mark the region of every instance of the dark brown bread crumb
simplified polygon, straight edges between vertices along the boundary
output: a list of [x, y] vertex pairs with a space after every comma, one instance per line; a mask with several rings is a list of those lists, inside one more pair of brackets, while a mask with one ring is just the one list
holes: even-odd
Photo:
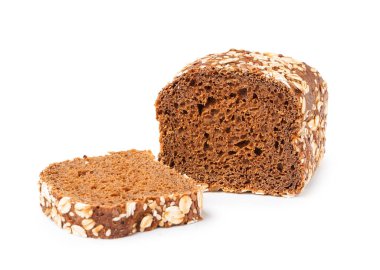
[[177, 224], [184, 224], [200, 220], [200, 208], [201, 192], [194, 181], [157, 162], [150, 151], [142, 151], [130, 150], [130, 151], [110, 153], [110, 155], [98, 157], [85, 157], [52, 164], [40, 174], [40, 200], [43, 211], [61, 227], [74, 234], [91, 237], [114, 238], [129, 235], [138, 231], [148, 231], [158, 226], [165, 227]]
[[255, 193], [288, 196], [298, 194], [310, 179], [324, 153], [324, 137], [327, 102], [326, 84], [317, 71], [305, 64], [281, 55], [254, 53], [237, 50], [231, 50], [225, 53], [209, 55], [190, 64], [170, 83], [160, 93], [156, 102], [157, 118], [160, 124], [160, 136], [161, 150], [158, 159], [195, 179], [202, 183], [207, 183], [210, 190], [220, 190], [234, 192], [244, 192], [249, 191]]

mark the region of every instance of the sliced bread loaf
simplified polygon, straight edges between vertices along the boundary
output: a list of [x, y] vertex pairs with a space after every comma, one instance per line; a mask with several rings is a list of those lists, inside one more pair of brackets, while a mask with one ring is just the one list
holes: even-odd
[[60, 227], [71, 233], [85, 237], [102, 238], [116, 238], [126, 236], [138, 232], [148, 231], [158, 227], [168, 227], [175, 225], [192, 223], [201, 219], [202, 197], [202, 191], [193, 180], [154, 160], [153, 154], [149, 151], [141, 151], [132, 150], [121, 152], [113, 152], [106, 156], [78, 158], [50, 165], [41, 173], [39, 182], [40, 202], [43, 212], [49, 217]]
[[299, 193], [310, 179], [320, 162], [325, 151], [325, 133], [328, 95], [325, 81], [315, 69], [302, 62], [277, 54], [252, 52], [241, 50], [231, 50], [224, 53], [208, 55], [188, 65], [160, 92], [156, 102], [157, 119], [160, 125], [160, 138], [161, 150], [158, 158], [164, 163], [193, 178], [198, 181], [209, 185], [209, 190], [221, 190], [231, 192], [249, 192], [285, 196], [291, 196]]

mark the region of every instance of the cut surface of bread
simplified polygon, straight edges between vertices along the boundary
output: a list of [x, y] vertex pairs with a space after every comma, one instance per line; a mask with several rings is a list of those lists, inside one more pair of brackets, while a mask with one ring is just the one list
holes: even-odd
[[202, 197], [202, 191], [195, 181], [156, 161], [150, 151], [129, 150], [121, 152], [112, 152], [108, 155], [96, 157], [85, 157], [52, 164], [41, 172], [39, 181], [40, 201], [43, 212], [49, 217], [60, 227], [74, 234], [86, 237], [103, 238], [116, 238], [126, 236], [139, 231], [148, 231], [158, 227], [169, 227], [173, 225], [192, 223], [201, 219]]
[[161, 150], [158, 159], [182, 173], [185, 173], [199, 182], [208, 184], [211, 191], [220, 190], [230, 192], [248, 192], [281, 196], [292, 196], [299, 193], [310, 179], [324, 154], [325, 132], [328, 99], [326, 83], [315, 69], [291, 58], [276, 54], [251, 52], [240, 50], [231, 50], [220, 54], [211, 54], [188, 65], [160, 92], [156, 102], [156, 116], [160, 125], [160, 138]]

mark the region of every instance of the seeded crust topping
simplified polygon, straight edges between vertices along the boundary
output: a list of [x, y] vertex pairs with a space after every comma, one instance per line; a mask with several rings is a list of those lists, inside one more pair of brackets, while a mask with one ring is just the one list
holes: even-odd
[[[202, 183], [207, 183], [210, 190], [221, 190], [231, 192], [248, 192], [284, 196], [293, 196], [301, 191], [310, 180], [324, 155], [325, 135], [328, 95], [326, 82], [322, 78], [318, 71], [304, 63], [279, 54], [253, 52], [233, 49], [225, 53], [211, 54], [197, 60], [183, 68], [176, 76], [160, 93], [156, 102], [157, 118], [160, 123], [160, 133], [161, 151], [158, 159]], [[287, 133], [284, 130], [285, 143], [281, 149], [281, 139], [274, 142], [276, 148], [274, 152], [279, 149], [295, 159], [280, 160], [274, 168], [258, 160], [264, 156], [269, 160], [279, 154], [264, 151], [260, 145], [269, 150], [266, 141], [279, 136], [275, 126], [273, 133], [265, 130], [267, 123], [256, 123], [264, 120], [256, 117], [262, 115], [269, 122], [283, 119], [289, 127]], [[270, 109], [275, 112], [277, 119], [271, 120], [267, 106], [269, 101], [276, 104]], [[256, 164], [260, 164], [259, 170], [269, 172], [265, 175], [253, 170]], [[252, 163], [240, 169], [235, 168], [243, 162]], [[182, 149], [178, 141], [193, 151]], [[274, 178], [272, 183], [263, 183], [270, 177]], [[250, 126], [257, 129], [250, 133], [248, 126]], [[200, 140], [205, 151], [201, 154]], [[238, 121], [231, 116], [232, 112], [236, 114]], [[244, 140], [236, 141], [236, 137], [244, 137]], [[232, 156], [224, 158], [227, 151]], [[268, 173], [273, 169], [278, 175]], [[238, 183], [240, 177], [246, 184]], [[282, 106], [285, 99], [289, 106]], [[261, 107], [267, 110], [260, 114]], [[180, 159], [186, 159], [186, 164], [181, 162]], [[285, 175], [291, 168], [292, 174]], [[261, 141], [254, 136], [262, 136]], [[254, 118], [248, 121], [241, 118]], [[201, 130], [205, 130], [204, 137]], [[245, 127], [238, 129], [240, 125]], [[234, 134], [231, 130], [237, 130]]]
[[[97, 203], [90, 199], [91, 190], [87, 190], [87, 193], [78, 196], [78, 192], [66, 189], [62, 190], [64, 180], [59, 178], [64, 167], [68, 170], [78, 170], [79, 175], [83, 168], [78, 166], [77, 161], [91, 163], [93, 158], [83, 158], [64, 162], [64, 166], [57, 171], [53, 178], [50, 177], [52, 172], [51, 168], [56, 167], [57, 163], [51, 165], [42, 173], [38, 186], [40, 194], [40, 204], [45, 215], [52, 219], [57, 225], [72, 234], [84, 237], [101, 238], [116, 238], [130, 235], [139, 232], [149, 231], [158, 227], [170, 227], [174, 225], [188, 224], [201, 220], [202, 198], [202, 187], [196, 185], [192, 179], [180, 175], [164, 165], [158, 165], [161, 170], [160, 175], [164, 175], [164, 171], [177, 179], [178, 190], [165, 190], [165, 182], [172, 180], [163, 178], [161, 182], [151, 188], [161, 192], [162, 196], [156, 196], [157, 192], [152, 192], [151, 196], [145, 193], [143, 197], [138, 194], [132, 195], [127, 200], [101, 201]], [[136, 166], [141, 167], [138, 161], [134, 160], [132, 156], [139, 155], [140, 161], [149, 164], [158, 162], [153, 160], [153, 155], [149, 152], [131, 150], [126, 152], [110, 153], [118, 156], [112, 160], [108, 156], [95, 158], [99, 163], [99, 158], [110, 166], [115, 163], [127, 165], [125, 171], [137, 169], [123, 160], [128, 152], [129, 158], [136, 162]], [[72, 182], [81, 185], [87, 185], [88, 182], [81, 180], [82, 175]], [[109, 176], [105, 182], [110, 183], [116, 180]], [[139, 173], [145, 173], [145, 178], [153, 176], [149, 173], [136, 171]], [[133, 186], [146, 183], [132, 182]], [[103, 177], [104, 168], [100, 168]], [[99, 180], [95, 179], [94, 183]]]

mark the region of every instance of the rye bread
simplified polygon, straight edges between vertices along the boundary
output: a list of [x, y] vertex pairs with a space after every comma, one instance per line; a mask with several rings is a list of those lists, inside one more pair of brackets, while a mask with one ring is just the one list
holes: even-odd
[[73, 234], [85, 237], [102, 238], [116, 238], [130, 235], [137, 232], [149, 231], [157, 227], [169, 227], [173, 225], [187, 224], [195, 222], [201, 219], [202, 198], [202, 191], [195, 181], [156, 161], [151, 151], [131, 151], [113, 152], [106, 156], [77, 158], [58, 163], [53, 163], [41, 172], [39, 182], [40, 204], [44, 213], [60, 227]]
[[224, 53], [208, 55], [188, 65], [160, 92], [156, 102], [156, 117], [159, 122], [161, 151], [160, 149], [159, 160], [180, 172], [185, 173], [200, 183], [208, 183], [210, 191], [220, 190], [230, 192], [248, 192], [281, 196], [292, 196], [301, 192], [313, 175], [325, 152], [325, 133], [328, 95], [326, 83], [315, 69], [304, 63], [279, 54], [251, 52], [233, 49]]

